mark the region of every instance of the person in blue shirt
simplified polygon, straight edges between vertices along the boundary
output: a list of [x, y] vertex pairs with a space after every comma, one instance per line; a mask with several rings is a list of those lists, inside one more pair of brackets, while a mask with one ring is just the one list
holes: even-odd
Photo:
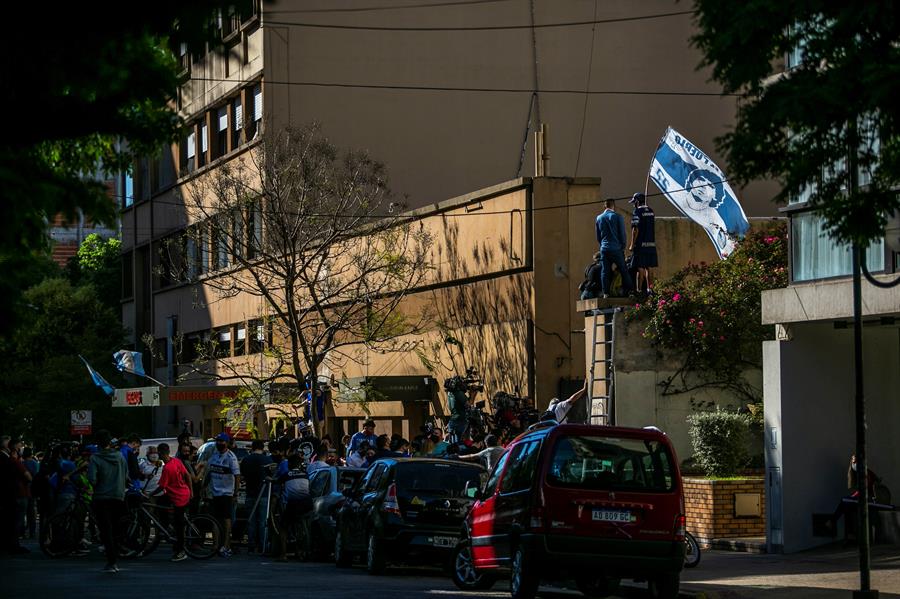
[[625, 225], [623, 217], [615, 212], [615, 199], [607, 199], [605, 211], [597, 216], [595, 224], [596, 235], [599, 246], [601, 258], [601, 284], [604, 299], [610, 296], [610, 282], [612, 278], [612, 267], [614, 264], [621, 274], [623, 289], [626, 293], [630, 293], [633, 288], [632, 281], [625, 263], [624, 251], [626, 244], [626, 236]]
[[375, 421], [371, 419], [366, 419], [363, 425], [363, 430], [356, 433], [351, 437], [349, 451], [351, 453], [356, 451], [362, 441], [367, 441], [370, 447], [374, 448], [376, 444], [377, 436], [375, 433]]

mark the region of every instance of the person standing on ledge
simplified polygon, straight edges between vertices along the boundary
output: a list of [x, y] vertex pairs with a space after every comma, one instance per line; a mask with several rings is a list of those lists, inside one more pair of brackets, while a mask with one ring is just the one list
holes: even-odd
[[625, 263], [624, 251], [626, 243], [626, 231], [623, 217], [615, 212], [615, 199], [606, 199], [606, 210], [596, 217], [595, 227], [597, 240], [599, 245], [601, 260], [601, 282], [603, 298], [610, 297], [610, 283], [612, 279], [612, 269], [613, 263], [621, 274], [622, 280], [622, 287], [625, 294], [629, 294], [633, 289], [632, 281]]
[[629, 251], [633, 256], [633, 267], [636, 271], [636, 292], [650, 294], [652, 289], [652, 268], [658, 267], [658, 260], [655, 239], [655, 215], [652, 209], [646, 205], [646, 196], [639, 192], [634, 194], [630, 203], [635, 205], [631, 221], [632, 236]]

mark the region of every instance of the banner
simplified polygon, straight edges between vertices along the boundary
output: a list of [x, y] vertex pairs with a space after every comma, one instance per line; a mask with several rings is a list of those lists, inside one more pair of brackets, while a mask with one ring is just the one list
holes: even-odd
[[84, 357], [79, 355], [79, 356], [87, 368], [92, 379], [96, 386], [100, 387], [108, 396], [114, 396], [115, 388], [111, 385], [97, 372], [93, 369]]
[[136, 351], [122, 350], [118, 350], [113, 356], [118, 370], [122, 372], [130, 373], [142, 376], [146, 376], [142, 362], [142, 354]]
[[112, 407], [155, 407], [160, 405], [160, 388], [156, 386], [149, 387], [116, 389], [114, 397], [112, 401]]
[[649, 177], [664, 195], [686, 216], [704, 228], [713, 243], [720, 258], [725, 258], [733, 252], [737, 240], [743, 237], [749, 227], [749, 222], [735, 194], [722, 171], [707, 155], [676, 131], [669, 126], [651, 162]]

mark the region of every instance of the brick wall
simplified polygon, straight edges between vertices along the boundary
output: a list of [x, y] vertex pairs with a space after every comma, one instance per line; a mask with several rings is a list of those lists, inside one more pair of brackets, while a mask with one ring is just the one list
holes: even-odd
[[[765, 513], [764, 478], [750, 478], [734, 480], [714, 480], [694, 478], [685, 478], [684, 485], [687, 530], [692, 533], [701, 545], [708, 546], [713, 539], [760, 536], [765, 536]], [[757, 517], [735, 517], [735, 493], [758, 493], [760, 497], [760, 505], [761, 515]]]

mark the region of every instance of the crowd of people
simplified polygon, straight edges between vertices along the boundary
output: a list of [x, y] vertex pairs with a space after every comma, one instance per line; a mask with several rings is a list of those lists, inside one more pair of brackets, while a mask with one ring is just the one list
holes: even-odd
[[[97, 531], [77, 530], [77, 539], [83, 539], [72, 555], [88, 555], [90, 545], [85, 538], [99, 539], [107, 560], [105, 571], [116, 572], [119, 553], [117, 527], [125, 514], [147, 500], [167, 507], [177, 522], [204, 509], [218, 521], [222, 533], [219, 554], [224, 558], [233, 555], [232, 537], [242, 479], [246, 496], [247, 544], [250, 553], [274, 550], [285, 558], [285, 535], [266, 547], [267, 518], [273, 507], [268, 501], [279, 501], [285, 528], [313, 509], [308, 480], [317, 470], [337, 466], [365, 469], [377, 460], [386, 457], [434, 457], [476, 461], [489, 471], [503, 453], [506, 440], [494, 434], [473, 433], [464, 427], [446, 437], [441, 427], [428, 425], [411, 441], [398, 434], [376, 434], [376, 421], [367, 419], [358, 433], [343, 436], [336, 444], [329, 434], [317, 439], [308, 425], [300, 425], [294, 438], [283, 436], [272, 441], [252, 440], [249, 454], [238, 461], [232, 438], [224, 432], [216, 436], [213, 452], [202, 460], [189, 433], [183, 433], [171, 447], [167, 442], [149, 446], [141, 457], [142, 438], [134, 434], [115, 439], [106, 431], [98, 431], [91, 443], [56, 443], [43, 452], [4, 436], [0, 448], [0, 535], [0, 550], [13, 554], [30, 552], [20, 541], [41, 538], [41, 531], [55, 515], [74, 510], [78, 524], [95, 523]], [[544, 416], [564, 423], [571, 407], [586, 394], [583, 388], [566, 400], [555, 400]], [[185, 560], [183, 526], [174, 526], [173, 561]], [[94, 519], [85, 518], [90, 510]]]

